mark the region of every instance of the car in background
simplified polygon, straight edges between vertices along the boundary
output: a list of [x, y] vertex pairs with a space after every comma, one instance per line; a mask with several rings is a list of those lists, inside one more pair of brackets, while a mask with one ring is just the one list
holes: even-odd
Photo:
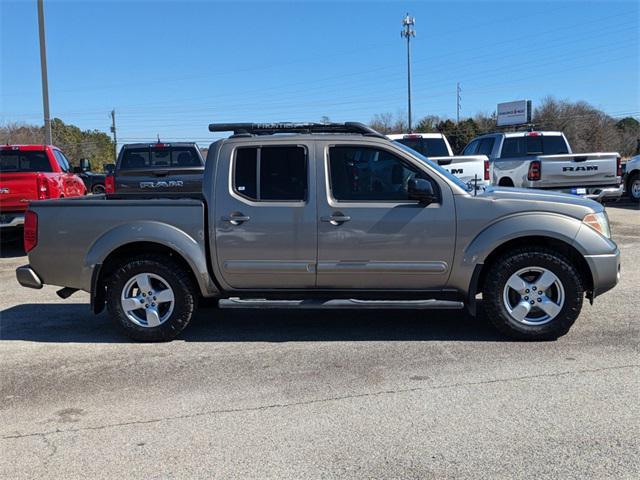
[[85, 185], [79, 177], [73, 173], [69, 161], [61, 150], [54, 146], [48, 145], [1, 145], [0, 150], [0, 230], [3, 239], [9, 239], [13, 237], [12, 233], [19, 232], [24, 222], [24, 217], [30, 201], [54, 198], [73, 197], [84, 196], [87, 192]]
[[628, 198], [636, 203], [640, 202], [640, 155], [636, 155], [626, 162], [626, 168], [623, 180], [623, 182]]
[[621, 158], [618, 152], [592, 153], [573, 153], [568, 141], [561, 131], [521, 131], [515, 132], [486, 134], [475, 138], [463, 149], [463, 155], [486, 154], [490, 159], [490, 180], [492, 185], [511, 187], [547, 189], [583, 196], [597, 201], [618, 200], [622, 194], [621, 175]]
[[146, 143], [126, 144], [122, 146], [112, 174], [107, 174], [105, 181], [106, 193], [124, 197], [148, 198], [159, 197], [174, 197], [192, 194], [201, 195], [204, 169], [204, 161], [196, 143], [190, 142], [168, 143], [158, 142], [156, 143]]
[[476, 155], [455, 156], [445, 135], [441, 133], [411, 133], [409, 134], [396, 134], [386, 135], [390, 139], [396, 141], [433, 161], [460, 179], [468, 185], [473, 186], [478, 192], [489, 185], [489, 158], [480, 152]]
[[105, 181], [106, 173], [101, 173], [92, 171], [91, 164], [88, 159], [80, 159], [80, 167], [74, 167], [73, 171], [82, 179], [88, 192], [95, 194], [103, 194], [106, 192], [105, 187]]

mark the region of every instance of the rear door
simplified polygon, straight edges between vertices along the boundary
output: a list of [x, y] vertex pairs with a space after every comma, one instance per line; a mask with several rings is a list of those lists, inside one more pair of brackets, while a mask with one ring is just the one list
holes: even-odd
[[200, 194], [202, 187], [202, 179], [204, 168], [202, 159], [195, 146], [185, 146], [165, 144], [154, 144], [149, 146], [132, 147], [123, 149], [116, 171], [116, 193], [120, 195], [127, 195], [131, 194], [151, 196], [178, 196], [186, 194]]
[[311, 168], [313, 164], [313, 142], [305, 145], [284, 141], [283, 142], [236, 146], [232, 143], [225, 144], [219, 156], [215, 186], [215, 208], [213, 218], [216, 245], [212, 249], [217, 255], [216, 266], [228, 288], [242, 289], [311, 288], [315, 286], [316, 272], [317, 244], [315, 169]]
[[52, 168], [44, 151], [25, 151], [17, 149], [1, 148], [0, 153], [0, 211], [5, 212], [22, 211], [26, 210], [29, 201], [37, 199], [37, 178], [38, 172], [51, 172]]
[[[323, 145], [323, 151], [318, 153], [317, 175], [325, 180], [319, 188], [318, 259], [317, 284], [319, 288], [342, 289], [410, 289], [427, 290], [444, 288], [449, 277], [455, 242], [455, 212], [453, 195], [447, 183], [426, 172], [419, 162], [408, 159], [395, 150], [374, 146], [337, 143]], [[407, 184], [412, 176], [430, 180], [440, 199], [426, 207], [408, 199]]]

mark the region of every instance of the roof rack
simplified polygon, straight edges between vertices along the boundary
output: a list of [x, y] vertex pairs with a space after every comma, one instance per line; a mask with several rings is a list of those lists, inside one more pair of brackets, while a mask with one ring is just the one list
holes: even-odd
[[214, 132], [223, 132], [232, 131], [234, 135], [269, 135], [279, 133], [352, 133], [383, 138], [387, 138], [385, 136], [365, 124], [358, 122], [330, 123], [307, 123], [278, 122], [274, 123], [213, 123], [209, 124], [209, 131]]

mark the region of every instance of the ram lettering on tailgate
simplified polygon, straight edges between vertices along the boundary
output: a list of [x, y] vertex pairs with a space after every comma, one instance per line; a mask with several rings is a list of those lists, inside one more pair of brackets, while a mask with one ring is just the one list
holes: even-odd
[[140, 182], [139, 185], [141, 189], [148, 188], [156, 189], [157, 188], [163, 188], [182, 187], [184, 186], [183, 181], [179, 180], [170, 180], [168, 181], [150, 181]]
[[598, 166], [594, 165], [590, 165], [586, 166], [579, 166], [575, 167], [571, 166], [567, 166], [563, 167], [563, 172], [586, 171], [596, 171], [598, 170]]

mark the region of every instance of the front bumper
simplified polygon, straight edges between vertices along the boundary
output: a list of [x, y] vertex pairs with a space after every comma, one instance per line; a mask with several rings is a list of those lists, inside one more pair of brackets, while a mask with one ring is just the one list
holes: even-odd
[[43, 287], [43, 283], [37, 274], [29, 265], [25, 265], [17, 268], [16, 271], [16, 276], [18, 283], [24, 287], [37, 289], [41, 289]]
[[11, 228], [21, 227], [24, 223], [24, 217], [25, 217], [24, 213], [7, 213], [3, 214], [0, 214], [0, 229]]
[[585, 255], [585, 258], [590, 268], [593, 279], [593, 297], [598, 296], [613, 288], [620, 281], [620, 252], [617, 248], [614, 253], [597, 255]]

